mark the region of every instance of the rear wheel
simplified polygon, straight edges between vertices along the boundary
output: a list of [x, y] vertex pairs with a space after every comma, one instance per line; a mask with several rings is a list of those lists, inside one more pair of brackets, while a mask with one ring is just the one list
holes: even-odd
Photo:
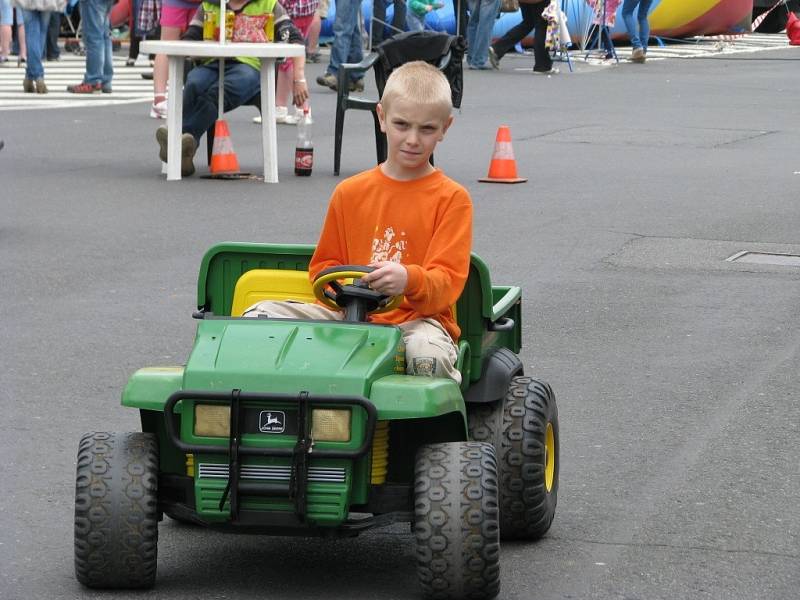
[[492, 403], [468, 405], [470, 439], [494, 444], [497, 455], [500, 504], [500, 531], [502, 539], [538, 539], [548, 531], [554, 518], [557, 501], [559, 466], [559, 428], [556, 402], [549, 384], [525, 376], [513, 377], [504, 399]]
[[156, 574], [157, 546], [157, 510], [158, 452], [156, 436], [145, 433], [117, 433], [95, 432], [83, 435], [78, 449], [75, 503], [75, 572], [79, 582], [91, 588], [148, 588], [153, 586]]
[[417, 454], [415, 473], [415, 532], [417, 551], [417, 568], [419, 580], [426, 598], [435, 599], [492, 599], [499, 593], [499, 541], [496, 463], [494, 449], [490, 444], [471, 442], [454, 442], [427, 445], [420, 448]]

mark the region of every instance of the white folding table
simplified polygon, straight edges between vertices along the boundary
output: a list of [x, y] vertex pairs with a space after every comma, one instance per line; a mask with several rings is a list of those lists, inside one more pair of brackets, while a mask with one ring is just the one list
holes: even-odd
[[305, 54], [305, 47], [298, 44], [276, 43], [223, 43], [208, 41], [148, 41], [141, 42], [140, 52], [144, 54], [163, 54], [169, 57], [169, 75], [168, 116], [167, 120], [168, 134], [167, 180], [181, 180], [181, 146], [183, 99], [182, 93], [184, 64], [185, 57], [230, 58], [240, 56], [260, 58], [261, 63], [260, 73], [264, 182], [278, 183], [277, 154], [277, 131], [275, 119], [275, 71], [274, 66], [277, 59], [301, 56]]

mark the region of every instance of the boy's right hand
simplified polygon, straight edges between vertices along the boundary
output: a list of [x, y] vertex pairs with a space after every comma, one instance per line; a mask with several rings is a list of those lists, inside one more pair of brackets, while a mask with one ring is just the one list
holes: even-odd
[[367, 266], [375, 268], [375, 270], [361, 277], [361, 280], [369, 284], [371, 288], [387, 296], [396, 296], [404, 293], [408, 280], [408, 273], [406, 269], [402, 264], [391, 261], [372, 262]]

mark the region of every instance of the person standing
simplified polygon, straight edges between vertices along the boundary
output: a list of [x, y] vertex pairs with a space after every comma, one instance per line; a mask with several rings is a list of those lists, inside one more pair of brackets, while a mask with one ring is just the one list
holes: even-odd
[[23, 84], [23, 92], [45, 94], [48, 90], [44, 80], [43, 58], [49, 21], [50, 11], [61, 11], [65, 8], [66, 0], [13, 0], [20, 10], [26, 31], [25, 42], [27, 59]]
[[[404, 0], [373, 0], [373, 18], [371, 34], [371, 43], [373, 48], [386, 39], [384, 35], [385, 25], [389, 25], [391, 29], [390, 37], [402, 32], [406, 23], [406, 4]], [[386, 23], [386, 11], [388, 2], [393, 4], [393, 14], [391, 24]]]
[[[278, 66], [278, 71], [276, 81], [276, 122], [295, 126], [301, 118], [289, 113], [288, 102], [289, 95], [293, 92], [293, 88], [296, 83], [294, 76], [294, 63], [290, 60], [286, 60]], [[292, 22], [303, 37], [306, 44], [309, 31], [319, 4], [319, 0], [282, 0], [281, 4], [288, 14]], [[301, 117], [304, 109], [310, 109], [307, 99], [304, 104], [299, 108]], [[306, 83], [304, 77], [302, 83]]]
[[[649, 36], [649, 29], [648, 14], [653, 0], [625, 0], [623, 4], [622, 13], [622, 17], [629, 35], [633, 50], [631, 60], [636, 63], [645, 63]], [[637, 18], [635, 21], [633, 16], [634, 10], [638, 8]], [[638, 32], [637, 29], [637, 20], [638, 22]]]
[[491, 69], [491, 65], [487, 64], [488, 52], [494, 25], [499, 10], [500, 0], [469, 0], [468, 4], [470, 13], [467, 29], [467, 61], [469, 69]]
[[47, 61], [56, 61], [60, 60], [60, 49], [58, 43], [61, 27], [62, 13], [56, 11], [50, 12], [46, 40], [46, 51], [45, 53]]
[[0, 64], [8, 62], [11, 51], [13, 16], [13, 9], [11, 4], [11, 0], [0, 0]]
[[489, 59], [493, 68], [499, 69], [499, 63], [503, 56], [532, 31], [534, 32], [534, 65], [533, 69], [534, 73], [552, 74], [559, 72], [552, 67], [552, 59], [545, 45], [548, 22], [542, 15], [549, 2], [545, 0], [520, 0], [520, 6], [522, 21], [515, 27], [507, 31], [505, 35], [489, 46]]
[[[330, 61], [325, 73], [316, 78], [316, 82], [320, 85], [335, 90], [337, 89], [337, 74], [340, 65], [344, 63], [359, 63], [363, 58], [363, 53], [361, 41], [361, 29], [359, 25], [361, 0], [337, 0], [336, 5], [336, 12], [333, 27], [334, 38], [330, 57]], [[352, 73], [349, 85], [350, 91], [364, 91], [363, 73]]]
[[[200, 4], [200, 0], [162, 0], [160, 21], [161, 29], [161, 40], [179, 40], [190, 24]], [[154, 84], [154, 98], [150, 113], [150, 118], [161, 119], [167, 119], [167, 97], [168, 59], [167, 55], [155, 55], [153, 76]]]
[[67, 92], [78, 94], [112, 93], [113, 66], [112, 43], [110, 25], [110, 14], [115, 0], [80, 0], [80, 9], [83, 39], [85, 48], [86, 58], [85, 74], [82, 82], [78, 84], [67, 86]]

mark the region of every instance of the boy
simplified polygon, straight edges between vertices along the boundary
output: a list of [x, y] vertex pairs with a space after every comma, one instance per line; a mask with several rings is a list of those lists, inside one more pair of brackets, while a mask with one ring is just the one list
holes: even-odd
[[[193, 174], [195, 170], [193, 160], [200, 138], [214, 123], [218, 116], [218, 88], [219, 74], [218, 61], [213, 59], [189, 71], [183, 91], [183, 116], [181, 146], [181, 175], [186, 176]], [[260, 62], [258, 58], [239, 57], [225, 60], [224, 85], [224, 111], [228, 112], [249, 101], [260, 91]], [[235, 13], [253, 16], [274, 13], [274, 40], [286, 43], [305, 44], [304, 37], [293, 24], [284, 8], [275, 0], [229, 0], [226, 7]], [[202, 28], [205, 11], [214, 11], [219, 24], [220, 5], [203, 1], [181, 39], [202, 41]], [[293, 92], [293, 103], [300, 108], [308, 98], [308, 90], [304, 74], [305, 56], [292, 58], [294, 71]], [[167, 160], [167, 128], [162, 126], [156, 130], [156, 139], [160, 148], [159, 156], [163, 163]]]
[[[387, 135], [388, 153], [386, 162], [340, 183], [333, 193], [317, 247], [309, 266], [311, 280], [323, 269], [342, 264], [367, 264], [377, 269], [361, 278], [374, 289], [386, 295], [404, 294], [403, 303], [396, 310], [370, 316], [371, 322], [395, 324], [401, 328], [406, 348], [406, 370], [408, 374], [451, 378], [460, 383], [460, 374], [455, 368], [459, 331], [451, 308], [461, 294], [469, 270], [472, 227], [472, 206], [468, 191], [429, 164], [430, 157], [452, 123], [451, 89], [445, 77], [437, 68], [417, 60], [397, 68], [390, 76], [377, 109], [381, 128]], [[318, 305], [265, 301], [248, 308], [244, 317], [342, 319], [343, 314]]]

